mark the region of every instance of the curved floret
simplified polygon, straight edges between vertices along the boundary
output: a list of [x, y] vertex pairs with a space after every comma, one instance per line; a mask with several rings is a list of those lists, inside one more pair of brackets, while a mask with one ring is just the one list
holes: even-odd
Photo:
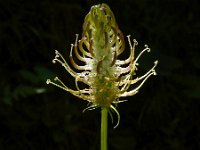
[[[155, 61], [153, 66], [147, 73], [142, 76], [134, 78], [133, 77], [137, 68], [139, 59], [144, 52], [150, 52], [150, 48], [146, 45], [143, 51], [135, 58], [134, 54], [135, 48], [138, 43], [135, 39], [131, 43], [131, 38], [129, 34], [127, 37], [130, 49], [130, 54], [128, 58], [124, 60], [117, 59], [118, 57], [124, 50], [125, 46], [124, 37], [117, 24], [114, 16], [108, 5], [104, 4], [99, 4], [101, 5], [96, 5], [91, 8], [90, 12], [86, 15], [83, 26], [83, 31], [82, 36], [80, 40], [78, 40], [78, 33], [76, 36], [75, 44], [71, 44], [70, 61], [74, 69], [71, 68], [61, 54], [56, 50], [55, 53], [55, 58], [53, 59], [53, 63], [60, 63], [75, 80], [76, 90], [69, 89], [57, 76], [54, 82], [49, 79], [47, 80], [47, 84], [51, 83], [52, 84], [63, 89], [80, 98], [87, 101], [91, 104], [87, 109], [91, 110], [100, 107], [105, 107], [109, 108], [117, 114], [118, 118], [118, 124], [120, 118], [117, 109], [112, 105], [124, 101], [119, 99], [122, 97], [132, 96], [136, 94], [147, 79], [152, 75], [156, 75], [155, 68], [158, 62], [159, 61]], [[84, 89], [79, 89], [79, 82], [85, 83], [88, 87]], [[139, 82], [133, 90], [130, 86]], [[75, 60], [81, 61], [82, 66], [77, 62]], [[74, 71], [76, 70], [81, 70], [78, 72]]]

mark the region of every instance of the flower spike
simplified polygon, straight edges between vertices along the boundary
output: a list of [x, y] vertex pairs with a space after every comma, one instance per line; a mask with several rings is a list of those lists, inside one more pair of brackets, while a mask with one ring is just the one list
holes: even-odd
[[[138, 68], [138, 61], [142, 54], [146, 52], [150, 52], [150, 49], [146, 44], [144, 48], [135, 59], [135, 49], [138, 43], [135, 39], [131, 40], [131, 36], [129, 35], [127, 36], [130, 52], [130, 53], [127, 59], [123, 60], [118, 59], [118, 56], [124, 51], [125, 47], [124, 37], [117, 24], [114, 16], [108, 5], [104, 4], [100, 4], [92, 7], [90, 11], [86, 16], [83, 24], [83, 28], [82, 37], [78, 40], [79, 36], [76, 33], [76, 38], [74, 44], [71, 44], [70, 56], [69, 57], [71, 63], [72, 69], [68, 64], [64, 57], [56, 50], [55, 53], [55, 57], [52, 62], [55, 63], [57, 62], [63, 66], [68, 73], [75, 79], [75, 84], [76, 90], [73, 90], [67, 87], [57, 76], [54, 81], [47, 79], [47, 84], [52, 84], [80, 98], [89, 102], [89, 106], [85, 109], [83, 111], [95, 109], [99, 107], [109, 109], [111, 119], [113, 111], [117, 116], [117, 123], [115, 126], [116, 128], [119, 124], [120, 120], [120, 115], [115, 106], [117, 104], [127, 100], [120, 100], [120, 98], [131, 96], [135, 95], [139, 90], [147, 79], [151, 76], [156, 74], [155, 68], [159, 62], [155, 60], [153, 67], [146, 73], [140, 77], [134, 77]], [[87, 86], [87, 88], [81, 89], [79, 87], [79, 82], [84, 82]], [[134, 84], [139, 83], [136, 87], [132, 89], [129, 88]], [[80, 66], [78, 60], [82, 64]], [[78, 70], [79, 72], [75, 71]]]

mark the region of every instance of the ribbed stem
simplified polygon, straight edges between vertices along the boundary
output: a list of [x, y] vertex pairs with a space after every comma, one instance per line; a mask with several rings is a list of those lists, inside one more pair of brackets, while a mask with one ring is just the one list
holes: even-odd
[[108, 108], [102, 108], [101, 113], [101, 150], [107, 150], [107, 133], [108, 119]]

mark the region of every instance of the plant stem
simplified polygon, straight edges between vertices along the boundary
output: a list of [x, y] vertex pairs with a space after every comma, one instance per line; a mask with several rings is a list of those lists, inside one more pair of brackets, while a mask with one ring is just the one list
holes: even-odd
[[104, 107], [104, 108], [101, 109], [101, 150], [107, 150], [107, 133], [108, 119], [107, 121], [108, 117], [107, 118], [108, 114], [108, 109]]

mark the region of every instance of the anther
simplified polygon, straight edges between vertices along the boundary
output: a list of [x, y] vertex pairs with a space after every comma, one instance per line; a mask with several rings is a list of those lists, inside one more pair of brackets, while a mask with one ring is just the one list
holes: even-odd
[[47, 79], [46, 82], [46, 84], [50, 84], [51, 80], [49, 79]]
[[55, 64], [56, 63], [56, 59], [53, 59], [52, 62], [53, 63]]
[[58, 77], [55, 77], [54, 80], [57, 81], [59, 80]]
[[157, 65], [158, 64], [158, 60], [154, 61], [154, 64]]
[[59, 55], [59, 53], [56, 49], [55, 51], [55, 54], [58, 55]]
[[138, 43], [136, 39], [133, 39], [134, 44], [137, 45], [138, 45]]

